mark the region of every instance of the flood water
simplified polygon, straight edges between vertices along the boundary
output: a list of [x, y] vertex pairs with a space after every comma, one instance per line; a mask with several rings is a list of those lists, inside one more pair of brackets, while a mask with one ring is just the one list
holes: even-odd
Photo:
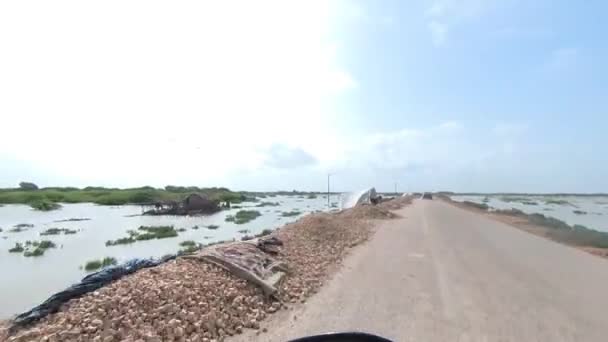
[[[257, 210], [263, 215], [249, 222], [239, 225], [225, 221], [226, 215], [234, 215], [239, 209], [226, 210], [209, 216], [140, 216], [143, 209], [139, 206], [101, 206], [89, 203], [65, 204], [58, 210], [47, 212], [36, 211], [25, 205], [5, 205], [0, 208], [0, 269], [2, 273], [0, 284], [0, 318], [7, 318], [12, 315], [26, 311], [45, 300], [52, 294], [78, 281], [88, 273], [81, 268], [87, 261], [113, 256], [120, 262], [134, 258], [157, 257], [178, 252], [180, 242], [190, 239], [202, 244], [231, 239], [258, 233], [265, 229], [275, 229], [308, 213], [320, 210], [327, 210], [327, 198], [321, 195], [314, 199], [297, 196], [278, 196], [260, 199], [261, 201], [278, 202], [280, 206], [254, 207], [259, 203], [251, 202], [242, 203], [241, 208]], [[127, 245], [105, 246], [106, 241], [128, 236], [127, 230], [135, 230], [141, 225], [146, 226], [173, 225], [176, 229], [185, 228], [178, 237], [154, 240], [140, 241]], [[48, 249], [42, 257], [26, 257], [21, 253], [8, 253], [9, 249], [17, 242], [23, 243], [29, 241], [52, 240], [58, 248]], [[50, 228], [64, 228], [79, 230], [77, 234], [40, 236], [41, 232]], [[33, 227], [21, 232], [9, 232], [16, 224], [33, 224]], [[283, 217], [280, 213], [294, 210], [301, 212], [299, 216]], [[53, 222], [72, 218], [91, 218], [87, 221], [65, 222]], [[211, 230], [203, 226], [218, 225], [219, 229]], [[246, 228], [249, 233], [238, 233]], [[333, 203], [339, 201], [331, 197]]]
[[[454, 201], [469, 201], [477, 203], [485, 203], [495, 209], [509, 209], [514, 208], [529, 214], [538, 213], [559, 219], [571, 225], [577, 224], [586, 226], [588, 228], [600, 231], [608, 232], [608, 197], [602, 196], [450, 196]], [[551, 204], [546, 201], [565, 201], [569, 203], [561, 204]], [[483, 201], [487, 198], [487, 202]], [[526, 199], [522, 201], [518, 199]], [[579, 211], [578, 215], [575, 211]]]

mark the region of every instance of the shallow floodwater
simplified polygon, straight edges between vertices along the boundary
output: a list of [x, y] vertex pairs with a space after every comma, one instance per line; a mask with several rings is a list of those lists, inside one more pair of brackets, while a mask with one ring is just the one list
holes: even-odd
[[[3, 274], [0, 283], [0, 318], [6, 318], [12, 315], [26, 311], [45, 300], [52, 294], [63, 289], [78, 281], [88, 273], [79, 268], [88, 261], [105, 257], [115, 257], [120, 262], [135, 258], [158, 257], [177, 252], [180, 248], [179, 243], [186, 240], [193, 240], [202, 244], [242, 237], [247, 234], [256, 234], [265, 229], [275, 229], [285, 224], [296, 220], [305, 214], [319, 210], [327, 210], [327, 198], [322, 196], [312, 199], [295, 196], [275, 196], [277, 197], [260, 198], [260, 202], [278, 202], [280, 206], [254, 207], [259, 203], [249, 202], [241, 204], [242, 209], [257, 209], [262, 215], [254, 220], [240, 225], [225, 221], [226, 215], [235, 214], [239, 209], [226, 210], [209, 216], [141, 216], [142, 210], [140, 206], [127, 205], [123, 206], [101, 206], [88, 203], [72, 204], [64, 204], [61, 209], [48, 212], [36, 211], [25, 205], [5, 205], [0, 208], [0, 268]], [[141, 226], [173, 225], [176, 229], [185, 228], [185, 232], [179, 232], [179, 237], [135, 242], [128, 245], [106, 246], [106, 241], [128, 236], [127, 230], [134, 230]], [[8, 250], [18, 242], [23, 243], [28, 240], [50, 240], [56, 243], [57, 248], [47, 250], [42, 257], [26, 257], [21, 253], [9, 253]], [[75, 234], [40, 236], [40, 233], [50, 228], [67, 228], [79, 231]], [[16, 225], [22, 223], [33, 224], [33, 227], [21, 232], [8, 232]], [[290, 217], [282, 217], [280, 213], [293, 210], [301, 211], [301, 215]], [[91, 218], [86, 221], [64, 222], [53, 222], [72, 218]], [[208, 225], [219, 225], [218, 229], [212, 230], [204, 228]], [[238, 233], [245, 228], [250, 233]], [[339, 198], [332, 198], [332, 202], [336, 202]]]
[[[477, 203], [483, 203], [485, 197], [490, 201], [484, 202], [491, 207], [497, 209], [508, 209], [515, 208], [529, 214], [538, 213], [559, 219], [571, 225], [578, 224], [600, 231], [608, 232], [608, 197], [602, 196], [511, 196], [514, 198], [524, 198], [528, 201], [536, 203], [536, 205], [521, 203], [523, 201], [505, 201], [504, 198], [509, 198], [509, 196], [452, 196], [451, 198], [456, 201], [469, 201]], [[551, 200], [560, 200], [567, 201], [569, 204], [549, 204], [545, 202]], [[582, 211], [586, 214], [578, 214], [574, 211]]]

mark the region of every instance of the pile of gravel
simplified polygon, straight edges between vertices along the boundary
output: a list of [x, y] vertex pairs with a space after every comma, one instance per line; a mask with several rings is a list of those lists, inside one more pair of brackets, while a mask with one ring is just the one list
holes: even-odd
[[278, 237], [284, 244], [276, 258], [288, 263], [289, 273], [281, 285], [276, 298], [266, 298], [260, 289], [216, 266], [184, 258], [179, 258], [156, 267], [142, 270], [132, 275], [127, 276], [103, 288], [67, 303], [57, 313], [51, 314], [32, 326], [18, 330], [8, 337], [8, 330], [0, 331], [0, 340], [17, 341], [97, 341], [102, 342], [127, 341], [221, 341], [227, 336], [241, 333], [246, 328], [259, 329], [261, 320], [290, 303], [303, 302], [318, 289], [347, 254], [350, 249], [368, 239], [372, 233], [372, 222], [368, 219], [392, 217], [388, 211], [379, 207], [365, 206], [346, 210], [338, 214], [319, 213], [307, 216], [274, 232], [273, 236]]

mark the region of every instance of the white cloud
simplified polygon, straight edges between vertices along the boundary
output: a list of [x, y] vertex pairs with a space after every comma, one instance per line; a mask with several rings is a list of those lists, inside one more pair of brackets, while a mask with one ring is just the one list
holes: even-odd
[[[277, 142], [317, 151], [331, 139], [331, 128], [325, 123], [332, 118], [324, 104], [335, 95], [357, 87], [356, 79], [339, 64], [339, 52], [332, 38], [334, 17], [341, 15], [341, 8], [321, 0], [293, 3], [275, 0], [210, 2], [188, 1], [172, 4], [159, 1], [115, 1], [93, 2], [67, 1], [27, 3], [7, 2], [0, 3], [0, 75], [0, 111], [3, 133], [0, 137], [0, 155], [5, 155], [0, 179], [10, 185], [15, 181], [7, 179], [5, 160], [16, 158], [37, 166], [49, 176], [48, 183], [77, 178], [84, 183], [106, 182], [119, 185], [179, 183], [165, 177], [179, 178], [181, 184], [222, 183], [228, 170], [256, 168], [266, 159], [259, 149]], [[317, 132], [317, 139], [310, 141], [309, 132]]]

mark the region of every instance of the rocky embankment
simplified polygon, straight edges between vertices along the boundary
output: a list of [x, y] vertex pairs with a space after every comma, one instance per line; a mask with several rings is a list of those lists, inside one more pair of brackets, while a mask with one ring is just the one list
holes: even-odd
[[346, 255], [350, 248], [367, 240], [373, 232], [372, 219], [388, 219], [395, 216], [389, 211], [409, 203], [409, 199], [401, 198], [374, 206], [361, 206], [333, 214], [322, 213], [309, 215], [272, 233], [284, 243], [276, 258], [287, 263], [289, 270], [288, 276], [282, 282], [275, 297], [266, 297], [258, 287], [233, 275], [217, 266], [186, 258], [178, 258], [154, 268], [145, 269], [116, 281], [109, 285], [65, 304], [59, 312], [49, 315], [34, 325], [11, 332], [5, 327], [1, 333], [0, 340], [15, 341], [139, 341], [221, 341], [227, 336], [241, 333], [245, 329], [258, 329], [267, 316], [298, 302], [305, 302], [308, 297], [314, 294]]

